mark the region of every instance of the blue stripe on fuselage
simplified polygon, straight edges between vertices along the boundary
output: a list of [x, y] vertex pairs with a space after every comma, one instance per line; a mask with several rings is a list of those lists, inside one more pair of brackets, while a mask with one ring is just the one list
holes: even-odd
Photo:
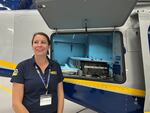
[[11, 77], [12, 74], [14, 70], [2, 68], [0, 68], [0, 76], [7, 77]]
[[98, 112], [103, 113], [143, 113], [144, 99], [144, 97], [138, 97], [129, 95], [121, 94], [104, 90], [88, 87], [83, 86], [75, 84], [68, 83], [64, 82], [64, 86], [65, 98], [66, 98], [77, 103], [90, 108]]

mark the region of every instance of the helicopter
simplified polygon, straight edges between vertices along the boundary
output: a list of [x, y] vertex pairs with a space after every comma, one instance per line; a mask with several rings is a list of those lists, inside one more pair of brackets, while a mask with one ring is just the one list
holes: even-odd
[[[88, 0], [60, 0], [35, 0], [37, 10], [5, 11], [2, 16], [4, 19], [0, 24], [2, 26], [4, 22], [12, 26], [9, 30], [3, 31], [0, 34], [7, 34], [7, 36], [4, 35], [1, 40], [4, 42], [1, 46], [3, 51], [0, 58], [0, 75], [11, 75], [17, 63], [33, 54], [30, 45], [31, 37], [35, 31], [45, 31], [50, 37], [52, 42], [50, 58], [57, 61], [61, 66], [64, 77], [64, 86], [65, 98], [100, 113], [150, 113], [150, 91], [148, 87], [150, 78], [149, 76], [150, 70], [150, 16], [150, 0], [111, 0], [96, 0], [92, 1]], [[10, 17], [12, 17], [8, 19], [8, 13]], [[20, 29], [22, 26], [24, 30]], [[4, 36], [8, 38], [3, 39]]]

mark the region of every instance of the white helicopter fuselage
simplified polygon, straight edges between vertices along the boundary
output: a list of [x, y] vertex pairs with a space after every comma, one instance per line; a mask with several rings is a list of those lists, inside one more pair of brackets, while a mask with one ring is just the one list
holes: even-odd
[[[70, 30], [53, 30], [48, 27], [43, 19], [37, 10], [4, 11], [0, 12], [0, 49], [1, 53], [0, 58], [0, 75], [11, 75], [17, 64], [24, 59], [29, 58], [33, 55], [31, 44], [32, 35], [36, 32], [41, 31], [45, 32], [52, 37], [53, 45], [52, 50], [53, 50], [50, 56], [52, 59], [56, 60], [60, 63], [65, 77], [64, 82], [65, 97], [70, 100], [101, 113], [150, 113], [150, 108], [148, 107], [150, 104], [150, 90], [148, 89], [150, 77], [148, 76], [150, 72], [150, 63], [149, 56], [150, 46], [149, 42], [150, 38], [149, 34], [150, 30], [150, 10], [149, 5], [137, 5], [132, 12], [124, 24], [120, 27], [93, 28]], [[72, 71], [66, 69], [62, 62], [64, 62], [60, 57], [58, 53], [61, 53], [62, 50], [58, 50], [57, 48], [62, 47], [61, 43], [68, 43], [67, 40], [68, 34], [72, 36], [80, 36], [85, 35], [82, 37], [88, 36], [88, 38], [83, 38], [83, 42], [78, 38], [76, 40], [84, 45], [87, 40], [89, 44], [88, 47], [90, 52], [88, 52], [89, 57], [82, 57], [78, 58], [78, 56], [68, 56], [68, 58], [74, 61], [80, 61], [80, 63], [84, 62], [88, 63], [85, 67], [89, 69], [93, 69], [91, 73], [86, 71], [82, 68], [74, 67], [78, 70]], [[111, 44], [111, 52], [104, 55], [104, 56], [108, 55], [113, 51], [111, 58], [106, 58], [98, 59], [91, 58], [90, 55], [93, 54], [92, 50], [95, 51], [90, 44], [102, 44], [95, 41], [103, 41], [100, 39], [89, 38], [93, 36], [93, 35], [97, 37], [108, 37], [112, 39], [108, 40], [103, 39], [104, 43], [107, 41]], [[96, 68], [101, 68], [92, 63], [97, 61], [99, 66], [99, 62], [103, 62], [107, 59], [110, 68], [108, 69], [109, 75], [107, 76], [102, 76], [94, 77]], [[115, 75], [119, 71], [115, 72], [112, 66], [116, 59], [121, 67], [119, 68], [120, 76]], [[81, 50], [82, 54], [82, 46], [71, 45], [71, 47], [69, 42], [69, 47], [77, 50]], [[73, 69], [71, 66], [67, 69]], [[60, 44], [60, 47], [55, 45]], [[63, 47], [68, 47], [68, 44]], [[65, 62], [66, 65], [71, 65]], [[118, 38], [121, 41], [117, 41]], [[58, 38], [62, 36], [62, 38]], [[76, 41], [73, 43], [77, 43]]]

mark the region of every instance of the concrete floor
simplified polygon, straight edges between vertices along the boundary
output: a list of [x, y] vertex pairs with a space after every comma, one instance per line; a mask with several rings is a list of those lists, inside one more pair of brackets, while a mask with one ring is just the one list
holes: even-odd
[[[11, 90], [11, 87], [10, 78], [0, 77], [0, 113], [14, 113], [11, 107], [11, 92], [10, 94]], [[85, 108], [86, 107], [84, 107], [72, 102], [65, 99], [64, 112], [65, 113], [77, 113], [79, 112], [77, 111], [84, 110], [79, 113], [98, 113], [89, 109], [82, 110]]]

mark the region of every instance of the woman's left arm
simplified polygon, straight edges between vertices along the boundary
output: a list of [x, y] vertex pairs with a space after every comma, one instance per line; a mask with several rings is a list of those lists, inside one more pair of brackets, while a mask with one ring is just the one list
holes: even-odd
[[59, 82], [61, 83], [58, 83], [58, 89], [57, 87], [58, 97], [58, 104], [57, 113], [63, 113], [64, 105], [64, 93], [63, 86], [63, 82]]

